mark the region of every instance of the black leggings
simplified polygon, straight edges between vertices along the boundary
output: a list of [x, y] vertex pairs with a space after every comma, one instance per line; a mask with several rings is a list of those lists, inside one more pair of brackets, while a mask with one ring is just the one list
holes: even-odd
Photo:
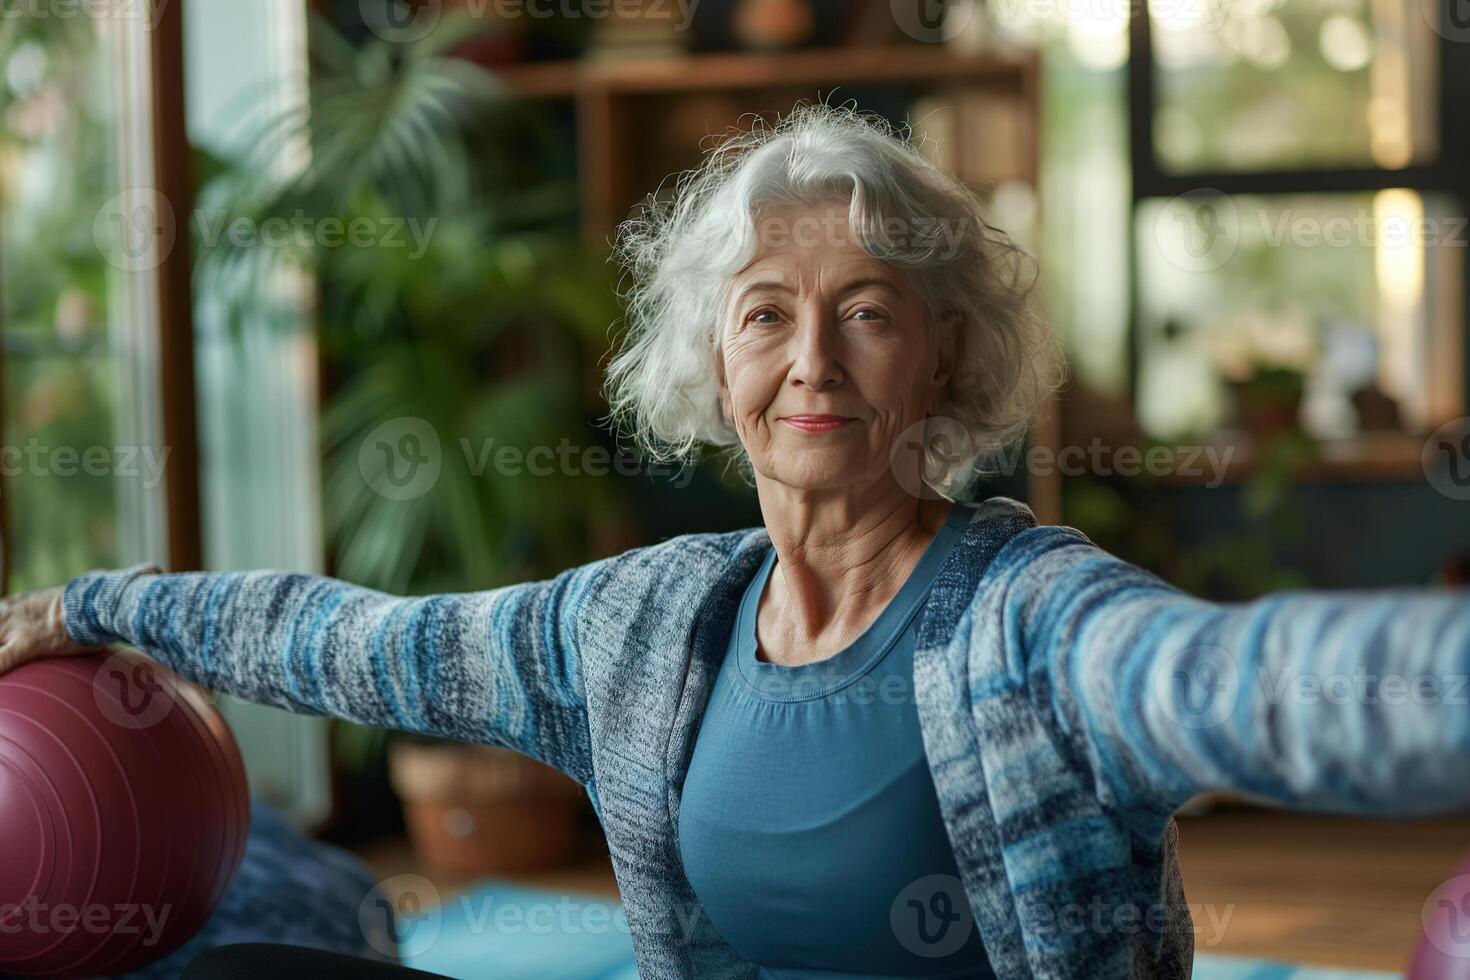
[[216, 947], [194, 958], [185, 969], [181, 980], [257, 980], [264, 977], [273, 980], [415, 980], [446, 980], [441, 975], [305, 947], [259, 943], [245, 943]]

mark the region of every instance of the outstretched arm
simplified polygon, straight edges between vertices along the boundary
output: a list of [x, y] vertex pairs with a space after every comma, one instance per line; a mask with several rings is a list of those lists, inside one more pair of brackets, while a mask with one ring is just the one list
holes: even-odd
[[303, 713], [328, 715], [370, 725], [503, 746], [530, 755], [585, 783], [591, 776], [589, 735], [578, 650], [581, 608], [606, 560], [568, 570], [551, 579], [478, 592], [400, 598], [326, 577], [276, 571], [158, 574], [153, 566], [89, 573], [72, 580], [63, 591], [64, 627], [75, 642], [86, 645], [123, 643], [137, 647], [184, 676], [214, 690]]
[[1071, 528], [1041, 527], [1020, 534], [996, 557], [984, 620], [1019, 646], [1029, 671], [1046, 671], [1054, 712], [1091, 759], [1100, 798], [1115, 807], [1172, 810], [1198, 792], [1218, 790], [1289, 808], [1389, 817], [1423, 815], [1470, 808], [1470, 594], [1421, 588], [1361, 592], [1296, 590], [1242, 603], [1220, 604], [1198, 599], [1103, 551]]

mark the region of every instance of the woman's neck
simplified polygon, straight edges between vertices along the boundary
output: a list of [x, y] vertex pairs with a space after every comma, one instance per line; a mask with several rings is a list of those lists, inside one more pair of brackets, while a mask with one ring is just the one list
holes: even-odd
[[862, 634], [900, 589], [951, 512], [952, 502], [946, 499], [918, 499], [895, 487], [896, 492], [870, 503], [851, 498], [782, 490], [761, 495], [765, 523], [777, 557], [760, 604], [758, 631], [770, 657], [784, 663], [807, 662], [838, 651]]

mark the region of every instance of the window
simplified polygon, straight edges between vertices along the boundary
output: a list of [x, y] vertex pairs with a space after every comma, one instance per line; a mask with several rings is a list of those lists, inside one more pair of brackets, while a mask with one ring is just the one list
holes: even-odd
[[[1463, 217], [1470, 172], [1461, 141], [1448, 129], [1448, 111], [1468, 95], [1461, 67], [1438, 54], [1447, 45], [1431, 2], [1279, 0], [1217, 6], [1153, 0], [1147, 15], [1132, 18], [1130, 84], [1133, 197], [1133, 325], [1129, 372], [1140, 425], [1149, 436], [1169, 440], [1218, 435], [1246, 436], [1264, 423], [1250, 394], [1261, 386], [1278, 385], [1278, 409], [1310, 436], [1342, 446], [1397, 433], [1404, 443], [1463, 412], [1463, 282], [1468, 236]], [[1416, 452], [1396, 457], [1417, 467]]]
[[170, 40], [168, 8], [157, 23], [149, 22], [144, 4], [124, 8], [43, 11], [5, 21], [0, 36], [3, 99], [0, 134], [5, 163], [0, 169], [0, 356], [3, 360], [3, 491], [6, 588], [20, 590], [51, 586], [89, 568], [150, 558], [180, 561], [191, 538], [187, 531], [170, 537], [168, 524], [184, 514], [171, 495], [188, 491], [191, 439], [177, 437], [190, 414], [171, 414], [162, 380], [169, 375], [165, 310], [172, 296], [165, 281], [188, 262], [178, 251], [167, 173], [156, 164], [152, 61]]

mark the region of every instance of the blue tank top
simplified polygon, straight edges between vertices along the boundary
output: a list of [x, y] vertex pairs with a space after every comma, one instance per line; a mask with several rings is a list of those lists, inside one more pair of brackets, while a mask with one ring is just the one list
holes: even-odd
[[941, 563], [974, 511], [957, 503], [900, 590], [861, 637], [831, 658], [791, 668], [757, 659], [756, 626], [758, 604], [776, 557], [772, 548], [743, 596], [732, 636], [702, 719], [680, 799], [679, 846], [688, 880], [718, 932], [768, 980], [802, 980], [889, 977], [993, 978], [944, 827], [925, 754], [913, 694], [913, 655], [920, 609]]

